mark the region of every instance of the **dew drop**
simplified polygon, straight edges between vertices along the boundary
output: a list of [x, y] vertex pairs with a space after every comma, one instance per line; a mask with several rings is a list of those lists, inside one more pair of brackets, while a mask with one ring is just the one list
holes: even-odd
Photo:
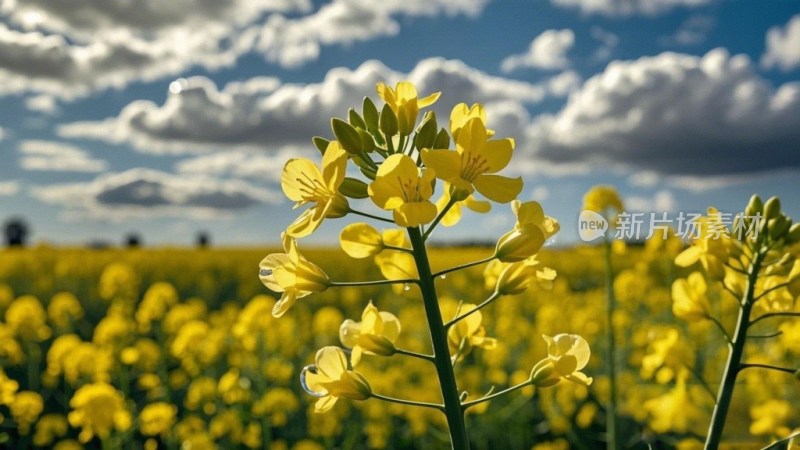
[[327, 395], [327, 393], [323, 393], [312, 390], [308, 385], [306, 379], [306, 374], [309, 372], [313, 374], [318, 374], [316, 365], [312, 364], [304, 367], [300, 374], [300, 382], [303, 389], [309, 394], [316, 397], [323, 397]]
[[444, 280], [445, 278], [446, 280], [447, 275], [445, 274], [443, 274], [439, 277]]
[[260, 276], [263, 277], [268, 277], [272, 275], [273, 274], [273, 270], [269, 269], [261, 269], [259, 273]]
[[409, 284], [404, 284], [403, 286], [403, 290], [405, 291], [409, 291], [411, 289]]

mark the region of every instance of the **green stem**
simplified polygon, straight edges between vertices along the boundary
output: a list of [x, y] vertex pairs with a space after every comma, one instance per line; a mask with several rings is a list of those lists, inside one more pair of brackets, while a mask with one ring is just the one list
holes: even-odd
[[777, 312], [773, 313], [768, 313], [758, 317], [749, 323], [751, 326], [762, 320], [773, 317], [785, 316], [788, 317], [800, 317], [800, 312]]
[[407, 228], [409, 237], [411, 241], [418, 273], [420, 277], [420, 286], [434, 351], [434, 361], [441, 388], [445, 414], [447, 419], [451, 440], [453, 450], [469, 450], [469, 442], [465, 422], [464, 412], [461, 406], [458, 389], [449, 353], [447, 338], [447, 331], [444, 326], [428, 258], [423, 236], [419, 228]]
[[741, 304], [735, 332], [733, 338], [730, 342], [730, 349], [721, 385], [718, 392], [717, 403], [714, 409], [705, 445], [705, 450], [716, 450], [719, 446], [728, 410], [731, 402], [737, 376], [740, 369], [740, 363], [744, 350], [748, 328], [752, 324], [749, 319], [754, 299], [754, 293], [761, 264], [764, 256], [762, 252], [758, 250], [748, 269], [748, 278], [745, 292]]
[[526, 380], [526, 381], [492, 394], [486, 395], [482, 397], [472, 401], [463, 403], [462, 408], [466, 410], [466, 409], [470, 407], [493, 399], [504, 395], [517, 390], [528, 386], [532, 384], [531, 380]]
[[778, 371], [786, 373], [793, 374], [797, 371], [797, 369], [782, 367], [774, 366], [765, 364], [751, 363], [743, 363], [739, 365], [739, 371], [749, 368], [759, 368]]
[[477, 312], [494, 301], [495, 300], [500, 297], [500, 294], [496, 291], [488, 297], [488, 298], [478, 305], [473, 309], [467, 312], [456, 317], [450, 321], [444, 324], [445, 328], [449, 328], [459, 321], [464, 319], [474, 313]]
[[342, 282], [329, 281], [328, 283], [329, 287], [346, 287], [353, 286], [357, 287], [368, 286], [373, 286], [393, 284], [416, 284], [420, 282], [419, 280], [415, 279], [390, 279], [386, 280], [355, 281], [351, 282], [350, 281]]
[[360, 211], [352, 209], [348, 209], [348, 213], [350, 213], [358, 215], [376, 220], [394, 224], [395, 223], [393, 220], [386, 218], [374, 215]]
[[417, 358], [432, 362], [434, 362], [434, 357], [431, 355], [424, 354], [411, 351], [398, 348], [396, 348], [395, 353], [408, 356]]
[[609, 398], [606, 410], [607, 446], [608, 450], [617, 450], [617, 395], [616, 372], [616, 360], [615, 362], [616, 349], [615, 336], [613, 322], [613, 315], [615, 308], [615, 298], [613, 288], [613, 283], [614, 277], [612, 263], [612, 251], [610, 241], [606, 238], [604, 241], [605, 265], [605, 287], [607, 303], [606, 312], [606, 320], [607, 358], [609, 382]]
[[370, 395], [374, 398], [389, 402], [412, 406], [425, 407], [439, 410], [444, 412], [444, 407], [439, 404], [425, 402], [421, 402], [398, 398], [381, 395], [379, 394], [373, 393]]
[[425, 241], [430, 235], [438, 224], [449, 211], [456, 202], [454, 198], [450, 198], [448, 202], [442, 210], [424, 233], [423, 238]]
[[382, 249], [386, 250], [390, 250], [404, 252], [412, 254], [413, 252], [412, 250], [407, 248], [399, 247], [383, 244]]
[[716, 326], [718, 328], [725, 338], [727, 343], [731, 343], [731, 338], [729, 334], [724, 327], [720, 321], [715, 318], [711, 316], [707, 316], [709, 320], [711, 320]]
[[479, 260], [468, 263], [450, 268], [433, 274], [432, 276], [435, 278], [455, 271], [464, 269], [483, 264], [489, 262], [497, 257], [493, 254], [492, 256]]

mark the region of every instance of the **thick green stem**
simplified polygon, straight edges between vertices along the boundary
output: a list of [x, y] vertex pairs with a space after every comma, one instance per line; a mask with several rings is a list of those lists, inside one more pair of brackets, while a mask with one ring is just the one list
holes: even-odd
[[750, 315], [754, 300], [754, 293], [761, 264], [764, 256], [762, 252], [758, 251], [748, 269], [748, 278], [746, 288], [740, 306], [739, 315], [735, 332], [730, 344], [730, 349], [721, 384], [718, 393], [717, 402], [713, 412], [705, 445], [705, 450], [716, 450], [719, 446], [727, 414], [732, 398], [737, 376], [741, 369], [740, 364], [744, 349], [750, 322]]
[[452, 448], [456, 450], [469, 450], [469, 442], [465, 422], [464, 412], [462, 408], [454, 372], [451, 363], [447, 340], [447, 332], [443, 322], [434, 283], [434, 278], [431, 271], [423, 236], [419, 228], [408, 228], [408, 232], [411, 243], [419, 277], [419, 284], [422, 295], [434, 352], [434, 361], [441, 388], [444, 407], [450, 433]]
[[609, 382], [609, 399], [606, 408], [607, 450], [617, 450], [617, 395], [616, 372], [616, 349], [615, 336], [613, 322], [613, 316], [615, 308], [615, 297], [613, 287], [614, 277], [612, 263], [612, 251], [610, 242], [607, 238], [604, 242], [605, 262], [605, 286], [607, 303], [606, 308], [606, 321], [607, 359]]

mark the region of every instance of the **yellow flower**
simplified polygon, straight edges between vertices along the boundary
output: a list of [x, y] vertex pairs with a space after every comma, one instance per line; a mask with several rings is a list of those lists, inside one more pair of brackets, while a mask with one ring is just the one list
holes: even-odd
[[368, 187], [369, 196], [377, 206], [383, 209], [393, 211], [395, 223], [403, 227], [414, 227], [433, 221], [437, 213], [437, 208], [429, 200], [433, 193], [434, 181], [435, 176], [433, 170], [420, 170], [412, 158], [403, 154], [395, 154], [388, 157], [379, 167], [374, 181]]
[[340, 241], [341, 247], [347, 255], [353, 258], [360, 259], [376, 255], [382, 251], [384, 247], [382, 236], [378, 230], [366, 223], [354, 223], [344, 227], [340, 233]]
[[83, 317], [84, 311], [79, 301], [72, 293], [66, 292], [61, 292], [54, 295], [51, 299], [47, 308], [47, 312], [50, 322], [58, 328], [64, 329], [70, 327], [72, 322]]
[[23, 391], [16, 394], [13, 400], [9, 405], [9, 409], [12, 417], [15, 421], [21, 435], [26, 435], [30, 432], [30, 427], [38, 418], [44, 408], [44, 402], [40, 394], [32, 391]]
[[286, 232], [290, 237], [299, 238], [308, 236], [317, 229], [325, 217], [335, 218], [345, 216], [349, 208], [348, 200], [338, 191], [345, 177], [347, 158], [347, 154], [337, 141], [331, 141], [328, 145], [322, 160], [322, 171], [312, 161], [302, 158], [289, 160], [284, 167], [281, 178], [281, 185], [284, 193], [291, 200], [297, 202], [295, 208], [308, 203], [315, 204], [303, 213], [287, 228]]
[[[384, 277], [388, 280], [415, 279], [418, 275], [415, 261], [412, 255], [408, 252], [397, 250], [386, 249], [375, 257], [375, 262]], [[385, 245], [398, 248], [410, 248], [411, 244], [404, 230], [400, 229], [391, 229], [383, 231], [381, 236]], [[392, 288], [399, 293], [402, 287], [396, 284]]]
[[63, 440], [58, 442], [53, 448], [53, 450], [84, 450], [84, 447], [77, 441], [73, 439]]
[[289, 415], [298, 410], [300, 403], [298, 399], [290, 389], [280, 387], [276, 387], [268, 390], [261, 398], [253, 404], [252, 409], [253, 414], [260, 416], [267, 416], [271, 425], [278, 427], [282, 427], [289, 423]]
[[459, 308], [458, 315], [463, 316], [469, 314], [449, 328], [447, 336], [448, 338], [448, 346], [451, 357], [454, 361], [462, 359], [475, 347], [491, 350], [497, 347], [497, 340], [494, 338], [486, 337], [486, 331], [482, 324], [482, 315], [481, 311], [475, 311], [478, 305], [465, 303]]
[[60, 414], [48, 414], [41, 417], [37, 423], [33, 439], [33, 445], [43, 447], [52, 445], [56, 438], [62, 437], [67, 434], [69, 426], [66, 417]]
[[10, 405], [13, 401], [16, 394], [19, 388], [19, 384], [16, 380], [9, 378], [4, 371], [0, 367], [0, 405]]
[[150, 329], [151, 321], [162, 320], [168, 309], [179, 301], [179, 296], [177, 290], [170, 283], [164, 282], [158, 282], [151, 285], [146, 291], [135, 315], [136, 319], [142, 330], [147, 331]]
[[400, 333], [401, 327], [400, 322], [394, 314], [384, 311], [379, 311], [370, 300], [362, 315], [362, 322], [356, 322], [350, 319], [345, 320], [340, 327], [340, 340], [345, 347], [352, 349], [351, 362], [353, 366], [357, 365], [361, 358], [362, 354], [375, 354], [385, 356], [389, 356], [395, 353], [394, 343]]
[[674, 282], [672, 286], [672, 294], [673, 302], [672, 311], [675, 316], [691, 322], [710, 318], [710, 305], [707, 296], [707, 285], [704, 276], [699, 272], [693, 272], [685, 279], [679, 279]]
[[507, 262], [521, 261], [537, 253], [548, 239], [561, 229], [556, 219], [545, 215], [540, 204], [534, 201], [522, 202], [514, 200], [511, 205], [517, 219], [514, 229], [503, 235], [498, 241], [496, 246], [495, 255], [500, 261]]
[[139, 416], [140, 426], [141, 433], [146, 436], [167, 435], [172, 428], [175, 422], [177, 411], [177, 406], [164, 402], [158, 402], [149, 404], [142, 409]]
[[548, 346], [548, 357], [536, 364], [531, 372], [532, 382], [535, 386], [544, 387], [553, 385], [559, 382], [562, 378], [581, 385], [587, 386], [591, 384], [593, 379], [580, 372], [589, 362], [591, 352], [587, 341], [581, 336], [574, 334], [560, 334], [553, 337], [542, 335]]
[[[441, 225], [448, 227], [456, 225], [460, 220], [462, 216], [462, 205], [475, 212], [482, 213], [488, 213], [491, 209], [491, 202], [478, 200], [473, 195], [469, 195], [462, 201], [454, 203], [441, 220]], [[445, 183], [442, 197], [436, 203], [437, 210], [440, 214], [450, 201], [451, 197], [449, 184]]]
[[346, 355], [340, 348], [332, 346], [325, 346], [316, 353], [315, 364], [304, 368], [301, 378], [304, 389], [311, 394], [320, 397], [315, 406], [315, 412], [325, 412], [334, 406], [339, 398], [346, 398], [356, 400], [365, 400], [371, 396], [371, 390], [367, 381], [361, 374], [348, 369]]
[[283, 292], [282, 296], [274, 306], [272, 311], [273, 317], [280, 318], [298, 299], [315, 292], [321, 292], [327, 289], [330, 284], [328, 276], [317, 266], [309, 261], [299, 253], [295, 239], [285, 234], [283, 235], [284, 254], [270, 254], [261, 261], [259, 275], [262, 282], [266, 287], [275, 292]]
[[598, 185], [592, 187], [584, 196], [582, 209], [593, 211], [599, 214], [603, 215], [607, 218], [613, 212], [614, 214], [624, 211], [623, 203], [618, 193], [614, 187], [606, 185]]
[[649, 379], [655, 376], [657, 383], [664, 384], [670, 382], [681, 370], [685, 370], [686, 365], [693, 362], [693, 353], [687, 344], [680, 337], [679, 331], [674, 328], [667, 329], [666, 336], [653, 341], [650, 345], [650, 349], [647, 354], [642, 358], [641, 365], [641, 376], [645, 379]]
[[39, 342], [43, 341], [51, 336], [51, 330], [46, 324], [47, 316], [44, 308], [41, 303], [36, 297], [30, 295], [26, 295], [18, 298], [9, 306], [5, 313], [5, 318], [6, 322], [21, 340]]
[[421, 156], [425, 166], [434, 170], [437, 177], [452, 184], [455, 198], [464, 198], [476, 190], [489, 199], [501, 203], [506, 203], [516, 198], [522, 190], [522, 179], [518, 177], [513, 179], [495, 174], [506, 167], [511, 159], [515, 141], [510, 138], [488, 141], [489, 135], [482, 120], [476, 117], [468, 120], [460, 130], [456, 139], [456, 150], [422, 149]]
[[726, 226], [722, 221], [722, 217], [716, 209], [709, 208], [707, 217], [701, 218], [698, 222], [698, 233], [695, 237], [692, 245], [675, 257], [675, 264], [681, 267], [688, 267], [700, 261], [708, 275], [716, 279], [723, 279], [725, 275], [724, 263], [728, 260], [728, 245], [730, 245], [730, 238]]
[[418, 100], [418, 94], [416, 88], [411, 82], [404, 81], [396, 84], [395, 90], [383, 83], [377, 83], [376, 89], [378, 94], [389, 106], [396, 115], [398, 122], [398, 129], [401, 135], [409, 135], [414, 128], [419, 111], [419, 108], [430, 106], [438, 99], [441, 93], [437, 92]]
[[[452, 109], [450, 117], [450, 132], [454, 140], [457, 139], [460, 131], [469, 120], [473, 118], [477, 118], [486, 124], [487, 118], [483, 105], [476, 103], [469, 107], [464, 103], [460, 103]], [[488, 136], [493, 136], [494, 132], [488, 129], [486, 131]]]
[[522, 261], [511, 263], [504, 263], [498, 260], [493, 260], [489, 263], [484, 271], [484, 277], [487, 283], [491, 280], [497, 283], [493, 286], [486, 286], [502, 295], [515, 295], [525, 292], [534, 280], [549, 281], [554, 280], [557, 274], [553, 269], [546, 267], [539, 267], [539, 262], [536, 258], [536, 254]]
[[130, 414], [126, 407], [123, 395], [112, 386], [105, 383], [86, 384], [78, 389], [70, 401], [70, 406], [72, 410], [67, 417], [71, 426], [82, 428], [78, 439], [85, 444], [96, 435], [101, 439], [107, 439], [114, 430], [119, 431], [126, 431], [131, 427], [132, 419]]
[[648, 400], [644, 404], [644, 408], [650, 415], [649, 425], [652, 430], [658, 433], [685, 433], [691, 431], [695, 424], [705, 423], [706, 417], [703, 411], [692, 401], [700, 398], [700, 394], [690, 393], [685, 382], [686, 373], [679, 376], [675, 387], [664, 395]]
[[792, 406], [788, 401], [784, 400], [771, 399], [761, 404], [750, 407], [750, 415], [753, 420], [750, 426], [750, 433], [754, 435], [787, 436], [791, 431], [787, 423], [793, 415]]

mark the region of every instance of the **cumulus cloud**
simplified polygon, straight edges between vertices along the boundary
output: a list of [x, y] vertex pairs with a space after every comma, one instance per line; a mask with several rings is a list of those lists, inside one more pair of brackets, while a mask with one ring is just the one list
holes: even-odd
[[[677, 208], [677, 202], [672, 192], [668, 190], [658, 190], [652, 197], [636, 196], [632, 196], [624, 198], [624, 203], [626, 210], [630, 211], [663, 213], [664, 212], [674, 212]], [[661, 218], [658, 214], [656, 217]]]
[[750, 60], [744, 55], [730, 56], [724, 49], [716, 49], [701, 57], [667, 52], [654, 57], [644, 57], [634, 61], [619, 61], [609, 64], [605, 71], [589, 79], [580, 90], [572, 94], [563, 108], [556, 114], [538, 116], [530, 128], [526, 146], [536, 160], [560, 164], [586, 166], [590, 163], [604, 163], [616, 167], [634, 168], [660, 174], [699, 177], [728, 175], [800, 166], [800, 128], [800, 82], [790, 82], [774, 88], [756, 73]]
[[11, 26], [0, 23], [0, 76], [4, 81], [0, 87], [0, 95], [27, 92], [45, 93], [67, 99], [83, 96], [94, 90], [109, 88], [120, 88], [135, 80], [147, 81], [180, 72], [196, 65], [211, 69], [233, 64], [240, 55], [253, 47], [257, 32], [247, 29], [267, 12], [309, 9], [309, 0], [237, 0], [221, 2], [214, 0], [188, 0], [131, 2], [126, 0], [89, 0], [78, 2], [55, 2], [44, 0], [0, 0], [0, 13]]
[[598, 26], [593, 26], [590, 30], [592, 38], [600, 42], [601, 45], [595, 51], [592, 58], [596, 61], [605, 61], [611, 58], [613, 51], [618, 45], [620, 40], [618, 36]]
[[15, 180], [6, 181], [0, 182], [0, 197], [5, 196], [11, 196], [15, 195], [19, 192], [21, 187], [19, 181]]
[[292, 149], [286, 149], [273, 155], [250, 151], [237, 151], [221, 152], [185, 159], [176, 164], [176, 169], [178, 173], [214, 176], [222, 176], [238, 178], [247, 178], [277, 182], [280, 178], [281, 171], [287, 160], [293, 157], [315, 158], [318, 154], [316, 150], [299, 149], [296, 151]]
[[398, 34], [401, 27], [396, 19], [398, 15], [408, 17], [463, 14], [474, 17], [481, 12], [488, 0], [384, 0], [377, 2], [365, 0], [335, 0], [325, 4], [312, 14], [291, 18], [276, 14], [269, 17], [261, 29], [259, 40], [256, 47], [268, 61], [277, 63], [286, 67], [296, 67], [319, 57], [322, 46], [349, 44], [360, 41], [364, 41], [383, 36], [392, 36]]
[[563, 29], [561, 30], [546, 30], [534, 39], [531, 43], [527, 52], [506, 57], [501, 64], [501, 70], [504, 72], [510, 72], [519, 68], [528, 67], [542, 69], [562, 69], [568, 66], [569, 62], [566, 56], [567, 52], [573, 47], [575, 40], [575, 36], [573, 31], [569, 29]]
[[102, 175], [90, 182], [80, 183], [57, 184], [32, 188], [30, 193], [42, 202], [67, 208], [75, 216], [86, 216], [99, 219], [118, 221], [133, 217], [145, 217], [164, 216], [183, 217], [187, 216], [208, 218], [223, 217], [227, 213], [266, 203], [279, 203], [280, 197], [277, 193], [237, 180], [223, 180], [201, 176], [182, 176], [148, 169], [136, 168], [124, 172]]
[[638, 15], [653, 16], [666, 13], [678, 7], [690, 8], [702, 6], [712, 2], [715, 0], [550, 0], [553, 5], [570, 9], [577, 9], [583, 14], [589, 15], [596, 14], [612, 17], [619, 16], [627, 16]]
[[310, 137], [317, 135], [330, 136], [330, 117], [346, 115], [348, 107], [359, 105], [366, 94], [376, 99], [375, 86], [377, 82], [393, 83], [406, 78], [414, 82], [422, 94], [439, 91], [444, 92], [436, 106], [443, 121], [448, 117], [450, 108], [458, 102], [495, 104], [510, 101], [517, 104], [538, 102], [557, 91], [567, 91], [574, 83], [574, 75], [566, 75], [552, 86], [529, 83], [487, 75], [459, 61], [432, 58], [420, 61], [410, 73], [404, 74], [394, 71], [377, 61], [367, 61], [354, 70], [339, 68], [330, 70], [322, 82], [309, 84], [280, 84], [276, 79], [260, 77], [243, 82], [230, 83], [219, 90], [208, 78], [196, 77], [180, 81], [168, 94], [166, 102], [161, 106], [149, 101], [136, 101], [125, 107], [118, 116], [97, 122], [77, 122], [59, 127], [61, 136], [100, 139], [117, 143], [130, 143], [140, 151], [163, 154], [237, 150], [254, 150], [310, 149]]
[[48, 115], [54, 115], [60, 112], [56, 98], [51, 95], [43, 94], [29, 97], [25, 99], [25, 105], [28, 110], [37, 112]]
[[35, 171], [83, 172], [101, 172], [107, 169], [108, 165], [106, 161], [93, 158], [86, 152], [78, 147], [60, 142], [39, 140], [28, 140], [20, 142], [19, 151], [21, 156], [19, 162], [21, 169]]
[[762, 66], [766, 68], [777, 67], [784, 71], [788, 71], [800, 66], [800, 15], [794, 15], [784, 27], [774, 27], [769, 29], [766, 38], [766, 50], [761, 60]]

